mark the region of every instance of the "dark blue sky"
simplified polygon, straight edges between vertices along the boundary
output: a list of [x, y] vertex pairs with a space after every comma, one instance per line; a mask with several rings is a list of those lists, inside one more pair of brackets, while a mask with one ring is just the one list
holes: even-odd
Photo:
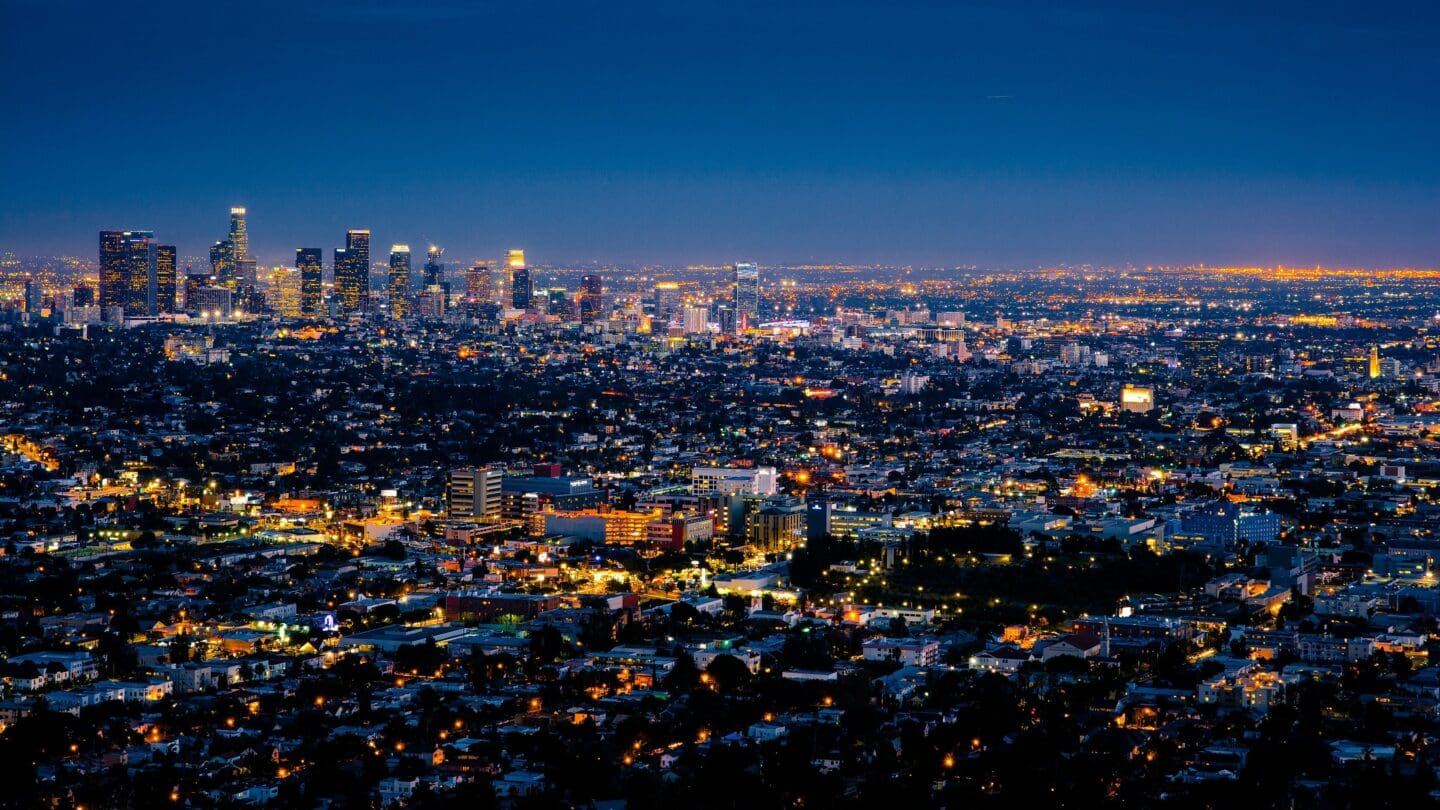
[[101, 3], [64, 0], [0, 0], [0, 251], [92, 253], [100, 227], [148, 227], [195, 255], [224, 234], [230, 204], [249, 205], [253, 250], [275, 262], [303, 244], [333, 248], [347, 227], [371, 227], [376, 243], [440, 241], [459, 259], [523, 245], [535, 261], [864, 261], [998, 265], [1074, 262], [1440, 265], [1440, 8], [1430, 2], [1155, 2], [1151, 0], [868, 3], [767, 0], [427, 2], [401, 0]]

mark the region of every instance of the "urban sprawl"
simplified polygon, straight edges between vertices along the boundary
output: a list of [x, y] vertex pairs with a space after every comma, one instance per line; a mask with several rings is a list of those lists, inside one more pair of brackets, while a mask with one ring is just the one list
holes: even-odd
[[994, 269], [737, 264], [684, 267], [530, 265], [523, 250], [458, 262], [438, 245], [372, 256], [370, 230], [351, 229], [338, 249], [299, 248], [292, 264], [265, 266], [252, 253], [245, 208], [233, 208], [222, 240], [192, 259], [145, 230], [101, 230], [95, 256], [0, 258], [0, 806], [28, 807], [634, 808], [1420, 806], [1440, 800], [1440, 668], [1429, 664], [1440, 643], [1440, 271], [1168, 267]]

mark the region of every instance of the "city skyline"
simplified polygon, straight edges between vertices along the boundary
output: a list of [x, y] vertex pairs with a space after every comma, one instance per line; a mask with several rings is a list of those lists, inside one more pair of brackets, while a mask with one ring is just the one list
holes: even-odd
[[[24, 3], [12, 7], [0, 66], [23, 79], [0, 87], [0, 101], [28, 123], [0, 130], [0, 249], [27, 255], [84, 254], [98, 229], [140, 227], [167, 234], [188, 256], [214, 240], [213, 211], [244, 203], [254, 217], [252, 256], [272, 265], [324, 235], [359, 226], [410, 244], [444, 243], [457, 255], [488, 255], [495, 245], [526, 244], [553, 263], [722, 263], [744, 255], [766, 263], [835, 262], [1017, 267], [1063, 263], [1435, 266], [1440, 252], [1439, 165], [1428, 135], [1437, 123], [1436, 52], [1426, 39], [1440, 12], [1417, 6], [1276, 3], [1256, 11], [1225, 4], [1192, 9], [1158, 9], [1118, 0], [1073, 8], [1060, 2], [893, 4], [882, 13], [857, 4], [653, 6], [410, 4], [258, 4], [246, 16], [167, 2], [136, 9]], [[213, 126], [215, 86], [228, 86], [224, 127]], [[95, 77], [103, 64], [109, 92], [97, 92]], [[342, 110], [360, 125], [334, 127]]]

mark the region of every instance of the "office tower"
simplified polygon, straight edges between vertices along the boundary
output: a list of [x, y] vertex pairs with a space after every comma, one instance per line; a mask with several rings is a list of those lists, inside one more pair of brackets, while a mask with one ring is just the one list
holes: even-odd
[[444, 283], [445, 266], [441, 261], [444, 251], [442, 247], [431, 244], [427, 250], [427, 260], [424, 266], [422, 289], [426, 289]]
[[1381, 363], [1378, 351], [1378, 346], [1372, 346], [1369, 353], [1368, 360], [1368, 377], [1371, 379], [1376, 379], [1382, 376]]
[[298, 248], [296, 252], [296, 268], [300, 274], [300, 314], [306, 317], [317, 317], [323, 314], [323, 285], [322, 248]]
[[299, 269], [277, 266], [271, 272], [269, 281], [270, 291], [267, 296], [272, 308], [276, 313], [285, 317], [297, 317], [301, 316], [302, 276]]
[[493, 301], [494, 297], [493, 279], [488, 263], [479, 261], [466, 271], [466, 298], [467, 304], [474, 304]]
[[709, 312], [706, 307], [691, 306], [683, 308], [682, 315], [682, 326], [685, 333], [694, 334], [706, 332], [708, 328]]
[[233, 246], [236, 260], [249, 258], [248, 245], [248, 233], [246, 219], [246, 209], [242, 207], [231, 207], [230, 212], [229, 239]]
[[737, 263], [734, 268], [734, 307], [736, 315], [736, 331], [742, 331], [758, 323], [760, 277], [757, 265], [753, 263]]
[[658, 282], [654, 288], [654, 300], [653, 304], [655, 316], [659, 319], [667, 320], [673, 317], [678, 311], [681, 299], [679, 285], [674, 282]]
[[187, 301], [187, 308], [201, 318], [219, 320], [229, 318], [233, 313], [233, 294], [227, 287], [215, 285], [206, 285], [197, 287]]
[[196, 296], [199, 289], [209, 286], [215, 286], [216, 282], [213, 276], [203, 273], [186, 272], [184, 287], [184, 311], [194, 314], [198, 314], [196, 304]]
[[248, 299], [258, 283], [256, 260], [249, 254], [248, 231], [245, 207], [232, 207], [230, 211], [229, 241], [232, 246], [232, 259], [234, 263], [234, 282], [228, 286], [244, 291]]
[[109, 319], [120, 317], [143, 317], [153, 314], [156, 300], [156, 248], [152, 231], [101, 231], [100, 236], [100, 272], [102, 317]]
[[1195, 375], [1216, 375], [1220, 374], [1219, 349], [1219, 340], [1212, 338], [1185, 338], [1182, 343], [1183, 357], [1183, 363]]
[[447, 488], [447, 517], [456, 520], [469, 520], [500, 517], [502, 506], [502, 470], [489, 468], [461, 468], [450, 472]]
[[99, 304], [103, 318], [110, 319], [112, 307], [122, 306], [125, 286], [127, 256], [126, 247], [126, 231], [99, 231]]
[[176, 247], [172, 245], [159, 245], [156, 249], [156, 279], [155, 310], [154, 314], [177, 312], [177, 286]]
[[557, 288], [541, 289], [536, 291], [533, 301], [537, 308], [543, 307], [548, 314], [561, 318], [570, 318], [574, 313], [574, 309], [570, 294], [566, 288]]
[[334, 253], [335, 285], [339, 314], [346, 315], [366, 312], [369, 308], [369, 244], [370, 234], [368, 230], [348, 230], [346, 248], [337, 248]]
[[95, 289], [87, 285], [82, 284], [74, 287], [72, 291], [72, 305], [75, 307], [89, 307], [95, 305]]
[[534, 291], [533, 281], [525, 258], [524, 251], [520, 249], [513, 249], [508, 252], [507, 263], [511, 276], [511, 284], [512, 306], [516, 309], [527, 309], [531, 308]]
[[43, 294], [40, 282], [32, 276], [27, 276], [24, 285], [23, 298], [24, 312], [37, 316], [43, 307]]
[[737, 332], [741, 327], [741, 322], [737, 317], [736, 310], [727, 302], [716, 305], [714, 313], [714, 322], [717, 323], [720, 331], [727, 334]]
[[407, 318], [411, 315], [410, 296], [411, 292], [410, 287], [411, 256], [409, 245], [393, 244], [389, 260], [388, 301], [390, 316], [394, 318]]
[[233, 289], [237, 286], [235, 245], [232, 241], [227, 239], [214, 244], [210, 249], [211, 274], [214, 278], [216, 283], [229, 289]]
[[579, 315], [582, 323], [592, 323], [598, 319], [602, 307], [603, 295], [603, 277], [599, 275], [588, 274], [581, 277], [581, 287], [578, 300], [579, 306]]

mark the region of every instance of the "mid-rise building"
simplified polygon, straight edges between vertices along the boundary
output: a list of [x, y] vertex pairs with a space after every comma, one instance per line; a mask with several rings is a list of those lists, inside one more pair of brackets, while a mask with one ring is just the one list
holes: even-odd
[[1148, 413], [1154, 408], [1153, 392], [1151, 388], [1127, 384], [1122, 388], [1121, 397], [1121, 407], [1124, 412], [1143, 414]]
[[451, 519], [466, 520], [498, 518], [502, 510], [502, 488], [503, 470], [482, 467], [478, 468], [463, 468], [450, 471], [447, 488], [447, 514]]
[[1184, 339], [1182, 343], [1183, 356], [1182, 362], [1194, 375], [1201, 376], [1219, 375], [1221, 369], [1219, 355], [1219, 340], [1212, 338], [1193, 337]]
[[691, 482], [692, 490], [696, 495], [713, 494], [723, 495], [742, 494], [768, 496], [776, 493], [778, 486], [778, 474], [775, 467], [735, 468], [697, 467], [692, 469]]

